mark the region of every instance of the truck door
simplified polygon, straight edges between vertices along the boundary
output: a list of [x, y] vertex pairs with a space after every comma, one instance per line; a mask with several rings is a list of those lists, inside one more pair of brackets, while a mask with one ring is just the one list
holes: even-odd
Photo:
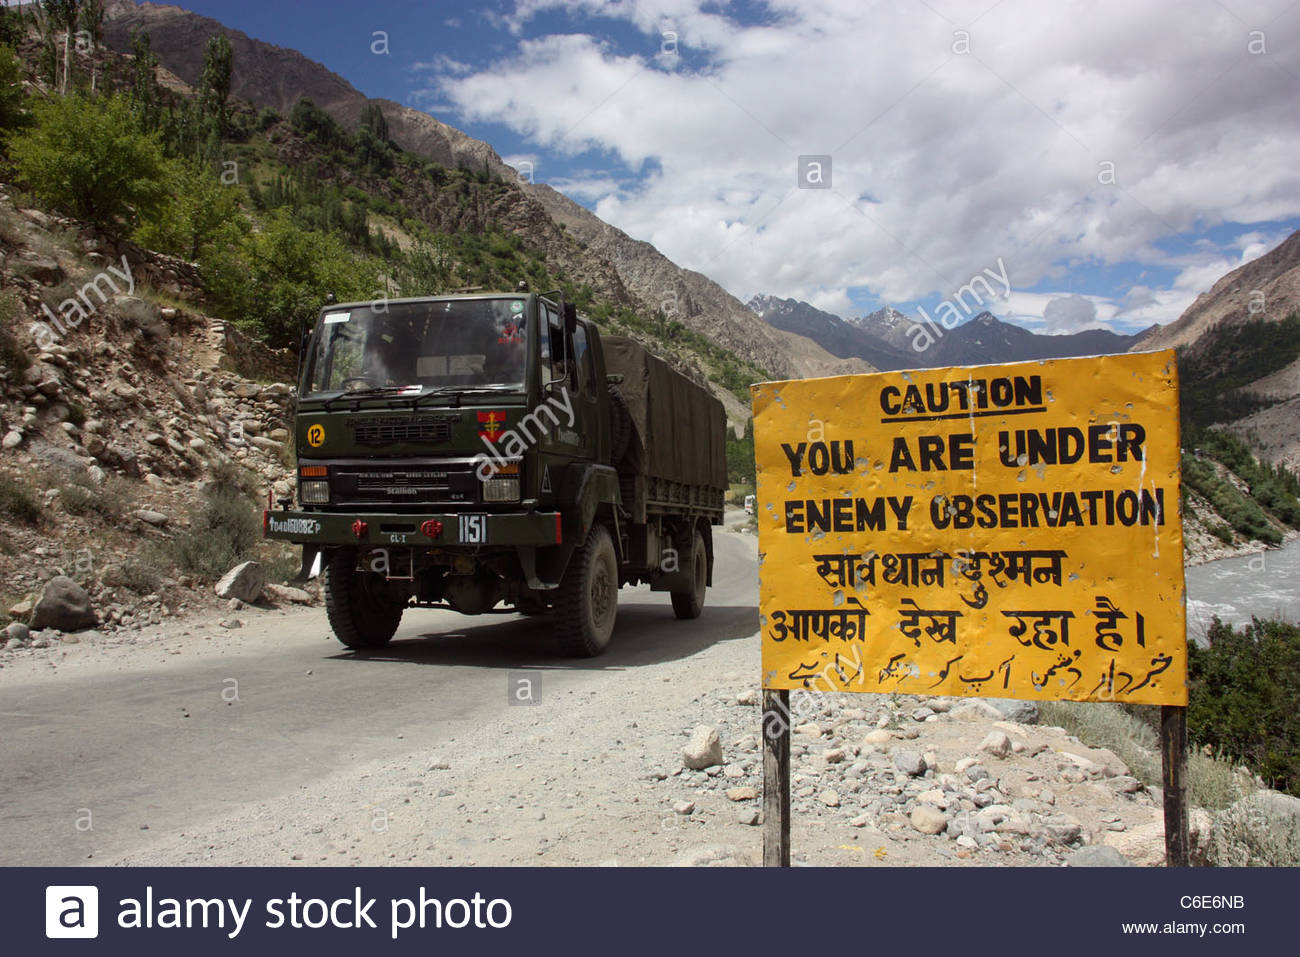
[[574, 383], [576, 390], [575, 412], [576, 418], [574, 428], [580, 435], [580, 454], [583, 458], [592, 459], [598, 454], [599, 398], [592, 356], [589, 347], [587, 329], [580, 323], [573, 335], [574, 369]]
[[[549, 351], [549, 368], [546, 381], [553, 383], [544, 390], [544, 400], [551, 408], [559, 421], [548, 431], [546, 444], [551, 451], [570, 458], [585, 454], [593, 439], [582, 429], [584, 410], [578, 365], [575, 361], [573, 340], [564, 330], [560, 310], [544, 298], [541, 302], [543, 324], [548, 331]], [[565, 407], [572, 410], [574, 421], [569, 423]]]

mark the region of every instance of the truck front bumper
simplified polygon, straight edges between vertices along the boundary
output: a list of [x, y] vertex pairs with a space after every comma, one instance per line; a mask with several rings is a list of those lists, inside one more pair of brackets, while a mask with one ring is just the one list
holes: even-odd
[[540, 511], [515, 513], [467, 512], [405, 514], [357, 512], [340, 513], [269, 510], [264, 513], [263, 529], [265, 538], [307, 545], [436, 546], [545, 546], [562, 544], [561, 513]]

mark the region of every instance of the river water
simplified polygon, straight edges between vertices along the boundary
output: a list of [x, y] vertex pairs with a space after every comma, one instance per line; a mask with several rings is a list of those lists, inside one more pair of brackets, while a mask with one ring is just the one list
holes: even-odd
[[1188, 634], [1193, 639], [1202, 638], [1215, 615], [1227, 623], [1238, 624], [1249, 623], [1251, 617], [1278, 618], [1295, 623], [1300, 622], [1300, 537], [1280, 548], [1252, 555], [1215, 561], [1186, 569]]

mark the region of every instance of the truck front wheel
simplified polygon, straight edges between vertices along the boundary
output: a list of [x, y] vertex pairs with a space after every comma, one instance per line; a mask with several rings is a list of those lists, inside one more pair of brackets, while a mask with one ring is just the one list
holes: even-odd
[[680, 619], [693, 619], [699, 617], [704, 606], [707, 583], [707, 552], [703, 537], [697, 528], [694, 533], [690, 563], [690, 570], [692, 586], [689, 591], [671, 591], [671, 601], [676, 617]]
[[405, 606], [382, 593], [382, 579], [356, 571], [356, 552], [349, 547], [335, 551], [327, 566], [324, 585], [327, 616], [332, 629], [340, 642], [352, 649], [376, 648], [387, 644], [393, 637], [400, 623]]
[[616, 616], [619, 584], [617, 558], [610, 534], [604, 526], [597, 524], [592, 527], [585, 543], [575, 552], [559, 589], [555, 605], [558, 629], [558, 639], [561, 651], [572, 657], [594, 657], [600, 655], [609, 644]]

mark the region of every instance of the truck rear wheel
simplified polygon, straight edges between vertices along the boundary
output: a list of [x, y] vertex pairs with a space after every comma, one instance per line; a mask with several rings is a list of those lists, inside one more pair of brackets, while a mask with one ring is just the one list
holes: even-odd
[[674, 591], [670, 593], [673, 609], [678, 619], [693, 619], [699, 617], [704, 606], [707, 583], [707, 552], [702, 534], [697, 529], [694, 533], [690, 563], [692, 587], [689, 591]]
[[356, 571], [356, 551], [350, 548], [341, 548], [333, 554], [326, 568], [324, 588], [327, 617], [335, 635], [342, 644], [353, 649], [377, 648], [387, 644], [393, 637], [400, 623], [405, 606], [369, 587], [377, 583], [377, 577]]
[[559, 645], [562, 652], [573, 657], [596, 657], [606, 649], [610, 641], [616, 617], [619, 582], [617, 560], [611, 535], [604, 526], [597, 524], [592, 527], [585, 543], [575, 552], [559, 589], [555, 604]]

